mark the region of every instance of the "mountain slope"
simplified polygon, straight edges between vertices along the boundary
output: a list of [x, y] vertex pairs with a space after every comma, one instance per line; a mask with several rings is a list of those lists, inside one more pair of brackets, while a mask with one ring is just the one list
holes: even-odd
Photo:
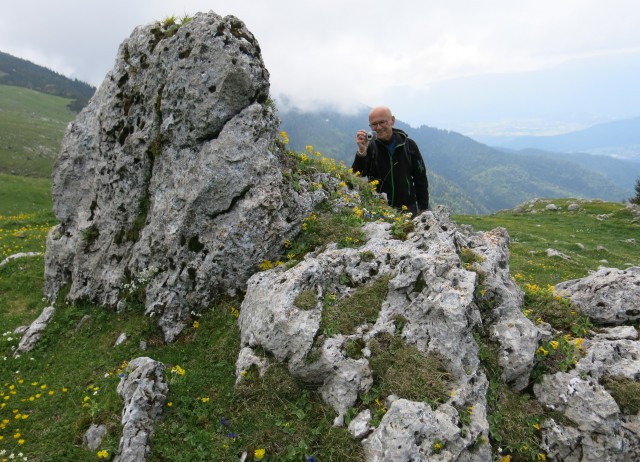
[[69, 122], [74, 119], [75, 114], [68, 106], [71, 100], [57, 96], [54, 96], [15, 86], [0, 85], [0, 172], [22, 176], [49, 177], [56, 157], [60, 149], [60, 145], [64, 131]]
[[73, 80], [55, 72], [26, 60], [18, 58], [6, 53], [0, 52], [0, 84], [18, 86], [73, 100], [69, 104], [69, 108], [77, 112], [86, 105], [88, 101], [95, 92], [95, 88], [88, 84], [77, 79]]

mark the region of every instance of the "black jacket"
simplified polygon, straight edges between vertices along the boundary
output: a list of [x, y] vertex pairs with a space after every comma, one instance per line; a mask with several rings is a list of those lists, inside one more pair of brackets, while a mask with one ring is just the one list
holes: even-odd
[[377, 191], [386, 193], [389, 204], [399, 209], [404, 205], [408, 207], [410, 211], [416, 213], [416, 203], [420, 210], [427, 209], [429, 204], [428, 182], [426, 174], [425, 164], [417, 145], [404, 131], [393, 128], [395, 147], [393, 153], [388, 152], [390, 143], [377, 140], [370, 142], [367, 149], [366, 156], [356, 156], [352, 166], [354, 172], [358, 172], [371, 180], [378, 179]]

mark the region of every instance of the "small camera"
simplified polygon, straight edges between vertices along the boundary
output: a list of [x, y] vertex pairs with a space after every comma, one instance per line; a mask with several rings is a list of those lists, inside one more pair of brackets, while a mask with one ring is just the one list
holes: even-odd
[[366, 139], [369, 141], [375, 140], [377, 138], [377, 134], [376, 131], [372, 131], [370, 132], [366, 132]]

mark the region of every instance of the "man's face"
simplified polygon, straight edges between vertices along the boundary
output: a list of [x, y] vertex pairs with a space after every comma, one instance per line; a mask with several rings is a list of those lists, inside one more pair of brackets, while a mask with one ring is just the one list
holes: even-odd
[[390, 112], [382, 109], [372, 111], [369, 115], [369, 125], [371, 129], [377, 132], [377, 137], [383, 140], [390, 140], [392, 136], [392, 129], [395, 119]]

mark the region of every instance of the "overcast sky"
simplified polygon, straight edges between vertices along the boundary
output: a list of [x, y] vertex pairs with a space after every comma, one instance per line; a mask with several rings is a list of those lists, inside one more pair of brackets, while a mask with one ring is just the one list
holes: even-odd
[[[84, 0], [4, 0], [0, 22], [0, 50], [98, 86], [114, 63], [118, 46], [136, 26], [175, 16], [210, 10], [222, 15], [234, 14], [244, 22], [260, 43], [265, 63], [271, 75], [271, 91], [277, 100], [284, 93], [298, 106], [305, 109], [328, 105], [346, 111], [358, 104], [391, 106], [398, 118], [415, 126], [425, 124], [468, 132], [475, 126], [521, 123], [571, 124], [571, 115], [561, 116], [557, 112], [579, 103], [563, 100], [569, 93], [583, 104], [581, 120], [573, 110], [576, 127], [590, 116], [594, 121], [640, 116], [640, 65], [640, 10], [639, 0], [398, 0], [394, 1], [306, 0], [212, 0], [188, 1], [156, 0], [114, 0], [99, 2]], [[580, 75], [587, 76], [580, 94], [573, 83]], [[523, 91], [533, 98], [509, 102]], [[602, 102], [598, 107], [588, 106], [591, 95]], [[617, 93], [596, 92], [601, 87], [616, 88]], [[553, 115], [545, 114], [545, 108], [556, 102]], [[560, 88], [554, 79], [566, 79]], [[550, 101], [540, 101], [544, 93]]]

